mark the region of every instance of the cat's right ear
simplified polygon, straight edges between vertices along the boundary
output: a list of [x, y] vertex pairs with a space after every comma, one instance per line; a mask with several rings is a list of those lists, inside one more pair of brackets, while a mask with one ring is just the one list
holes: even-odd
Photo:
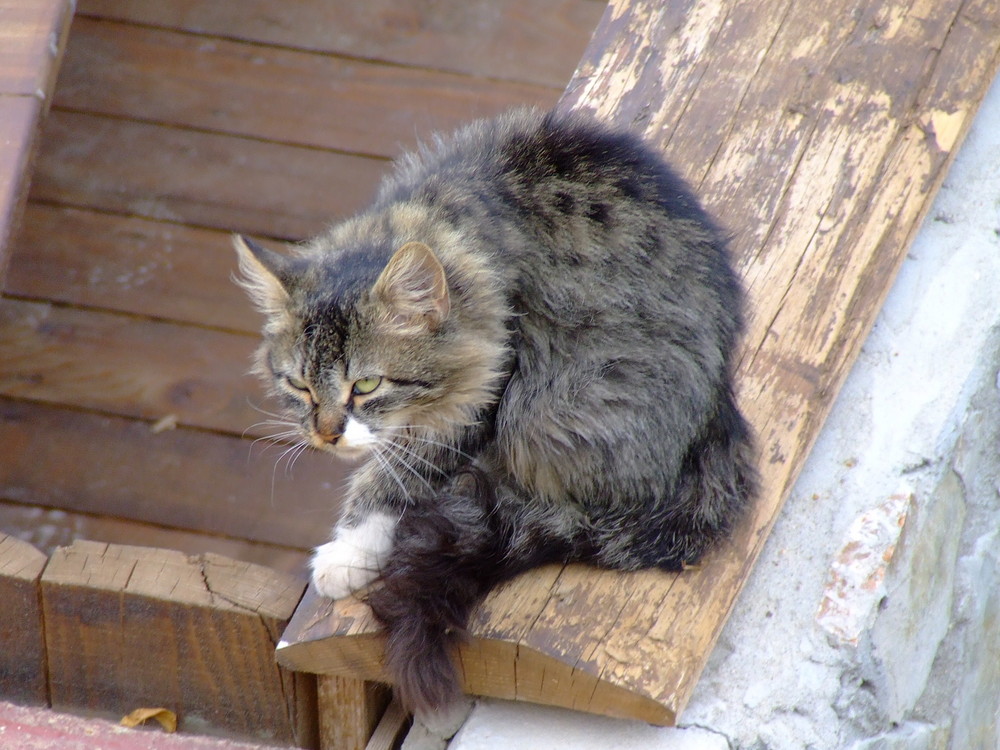
[[265, 314], [274, 315], [284, 310], [289, 298], [289, 290], [296, 275], [295, 260], [267, 249], [247, 238], [240, 235], [234, 235], [233, 243], [238, 255], [240, 276], [236, 280], [247, 292], [254, 304]]

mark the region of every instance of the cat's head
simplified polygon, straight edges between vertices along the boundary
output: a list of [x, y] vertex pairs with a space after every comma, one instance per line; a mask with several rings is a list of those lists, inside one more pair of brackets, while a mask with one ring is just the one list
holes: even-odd
[[360, 456], [381, 442], [394, 441], [409, 429], [428, 429], [445, 435], [474, 420], [479, 410], [493, 399], [506, 346], [477, 331], [467, 310], [470, 297], [450, 283], [444, 267], [430, 247], [420, 242], [406, 242], [388, 258], [370, 249], [329, 253], [281, 255], [238, 236], [234, 241], [239, 257], [242, 284], [266, 318], [263, 342], [257, 354], [255, 371], [268, 383], [291, 419], [314, 447], [348, 458]]

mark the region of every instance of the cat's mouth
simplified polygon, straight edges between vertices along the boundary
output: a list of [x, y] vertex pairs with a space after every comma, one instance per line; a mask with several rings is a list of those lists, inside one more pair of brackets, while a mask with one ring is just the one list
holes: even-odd
[[310, 440], [314, 447], [325, 452], [329, 452], [338, 457], [351, 460], [360, 458], [367, 454], [376, 443], [376, 438], [373, 432], [365, 425], [353, 417], [348, 417], [342, 433], [334, 435], [323, 434], [314, 430], [309, 433]]

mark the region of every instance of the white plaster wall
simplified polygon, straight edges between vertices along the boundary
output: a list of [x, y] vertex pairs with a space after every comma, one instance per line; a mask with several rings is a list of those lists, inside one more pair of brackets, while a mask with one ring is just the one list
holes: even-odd
[[[1000, 746], [1000, 530], [1000, 85], [990, 91], [789, 500], [725, 630], [678, 729], [665, 729], [560, 710], [488, 700], [480, 703], [450, 745], [452, 750], [636, 750], [803, 750], [993, 750]], [[884, 549], [891, 557], [875, 595], [846, 602], [848, 621], [858, 627], [856, 642], [816, 616], [832, 566], [855, 522], [866, 511], [877, 516], [890, 497], [909, 496], [902, 534]]]

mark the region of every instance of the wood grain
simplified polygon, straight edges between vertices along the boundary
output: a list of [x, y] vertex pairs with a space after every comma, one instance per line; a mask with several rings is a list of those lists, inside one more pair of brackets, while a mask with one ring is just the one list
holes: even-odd
[[[625, 574], [574, 567], [529, 573], [488, 599], [472, 625], [473, 641], [460, 653], [467, 689], [665, 724], [674, 722], [687, 702], [711, 649], [787, 495], [976, 109], [1000, 63], [1000, 6], [988, 1], [890, 2], [874, 6], [845, 0], [825, 6], [820, 24], [813, 6], [781, 0], [749, 4], [726, 0], [691, 0], [667, 5], [651, 0], [613, 1], [560, 107], [581, 108], [646, 133], [699, 188], [704, 201], [734, 234], [733, 249], [749, 288], [754, 308], [739, 367], [741, 401], [758, 434], [763, 485], [761, 497], [730, 543], [710, 554], [699, 569], [676, 576], [652, 572]], [[379, 674], [376, 630], [355, 607], [333, 607], [307, 596], [278, 653], [280, 661], [358, 677]]]
[[44, 554], [30, 545], [0, 531], [0, 601], [4, 602], [0, 609], [0, 695], [5, 700], [21, 703], [43, 705], [47, 703], [46, 665], [39, 591], [39, 581], [47, 560]]
[[0, 399], [0, 443], [3, 447], [3, 459], [0, 463], [0, 498], [37, 506], [138, 521], [163, 527], [260, 542], [301, 550], [324, 542], [339, 512], [340, 488], [346, 467], [318, 454], [304, 455], [288, 475], [282, 462], [274, 463], [280, 451], [262, 454], [246, 440], [182, 428], [155, 433], [146, 422], [22, 402]]
[[7, 246], [22, 212], [30, 180], [30, 174], [39, 123], [47, 109], [73, 12], [73, 3], [66, 0], [0, 0], [0, 282], [2, 282], [8, 260]]
[[401, 744], [410, 725], [410, 716], [398, 701], [392, 700], [383, 714], [368, 743], [364, 750], [399, 750]]
[[390, 700], [390, 690], [386, 685], [338, 676], [319, 675], [318, 681], [319, 746], [321, 750], [365, 750]]
[[0, 95], [16, 95], [32, 97], [44, 101], [49, 96], [62, 52], [74, 4], [69, 0], [0, 0]]
[[307, 555], [304, 550], [267, 543], [161, 526], [140, 521], [19, 503], [0, 499], [0, 528], [9, 535], [29, 544], [46, 556], [53, 553], [57, 547], [70, 545], [76, 539], [178, 550], [188, 555], [198, 555], [210, 552], [296, 576], [305, 582]]
[[259, 384], [245, 372], [257, 343], [253, 337], [168, 324], [164, 322], [0, 298], [0, 394], [52, 403], [71, 403], [93, 410], [156, 421], [173, 416], [177, 423], [239, 435], [262, 420], [262, 415], [250, 405], [262, 401]]
[[319, 232], [338, 216], [351, 214], [372, 200], [376, 183], [388, 164], [383, 160], [308, 148], [63, 111], [53, 109], [45, 124], [30, 197], [36, 200], [210, 228], [298, 240]]
[[41, 115], [42, 103], [33, 97], [0, 95], [0, 282], [2, 282], [9, 260], [9, 250], [10, 238], [14, 233], [26, 200], [36, 127]]
[[272, 652], [275, 637], [301, 595], [302, 585], [297, 579], [260, 567], [212, 555], [192, 557], [170, 550], [79, 542], [55, 552], [41, 580], [52, 706], [82, 708], [121, 716], [140, 706], [164, 706], [178, 714], [182, 727], [205, 725], [248, 737], [308, 747], [316, 747], [315, 678], [289, 673], [274, 664]]
[[584, 0], [371, 0], [361, 3], [350, 0], [305, 0], [281, 5], [279, 13], [271, 0], [246, 0], [237, 5], [182, 0], [166, 3], [149, 0], [81, 0], [78, 12], [91, 16], [130, 21], [184, 31], [446, 71], [504, 81], [517, 81], [563, 89], [604, 9], [603, 4]]
[[438, 130], [451, 130], [472, 118], [492, 116], [516, 105], [555, 106], [562, 88], [543, 87], [370, 62], [192, 35], [119, 23], [103, 22], [82, 17], [75, 20], [54, 104], [61, 108], [239, 135], [277, 142], [391, 158]]
[[257, 335], [263, 319], [252, 308], [246, 294], [231, 280], [237, 266], [229, 232], [194, 228], [172, 223], [34, 203], [27, 205], [22, 229], [11, 242], [11, 259], [5, 290], [7, 294], [83, 307], [103, 309]]

